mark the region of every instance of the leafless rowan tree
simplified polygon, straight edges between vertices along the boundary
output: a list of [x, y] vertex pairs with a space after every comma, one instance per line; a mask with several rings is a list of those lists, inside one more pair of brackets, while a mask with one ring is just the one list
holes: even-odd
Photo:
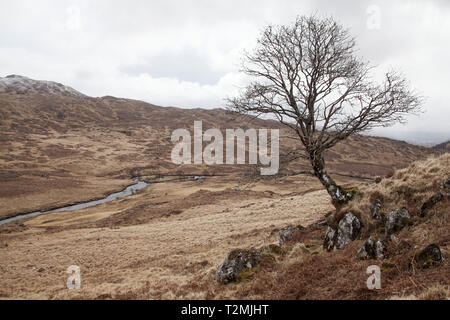
[[407, 81], [398, 73], [394, 71], [388, 72], [381, 83], [376, 83], [373, 79], [371, 65], [355, 55], [355, 39], [349, 35], [349, 31], [332, 18], [306, 17], [301, 16], [291, 26], [267, 26], [258, 38], [256, 48], [250, 53], [245, 53], [242, 71], [255, 79], [238, 97], [227, 99], [229, 110], [243, 114], [261, 115], [268, 114], [274, 115], [281, 123], [295, 130], [304, 147], [315, 174], [327, 190], [336, 206], [346, 202], [353, 196], [340, 188], [325, 170], [324, 151], [353, 134], [377, 127], [386, 126], [405, 121], [405, 115], [419, 111], [423, 99], [409, 88]]

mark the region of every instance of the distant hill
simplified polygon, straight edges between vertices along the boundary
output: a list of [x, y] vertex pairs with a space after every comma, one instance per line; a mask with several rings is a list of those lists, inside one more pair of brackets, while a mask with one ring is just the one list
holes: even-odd
[[433, 149], [440, 152], [450, 152], [450, 140], [445, 142], [444, 142], [437, 145], [433, 146]]
[[[210, 128], [281, 128], [280, 152], [283, 170], [291, 171], [310, 170], [309, 163], [304, 159], [297, 159], [289, 163], [283, 161], [290, 150], [301, 147], [300, 143], [293, 133], [274, 121], [257, 119], [231, 114], [222, 109], [186, 109], [156, 106], [142, 101], [109, 97], [93, 98], [56, 82], [35, 80], [20, 76], [14, 75], [0, 79], [0, 131], [1, 135], [0, 158], [0, 170], [14, 167], [10, 161], [52, 161], [56, 156], [60, 160], [65, 157], [69, 157], [71, 162], [78, 161], [83, 164], [89, 158], [100, 166], [105, 165], [105, 158], [110, 161], [117, 159], [124, 168], [142, 166], [152, 168], [152, 172], [198, 171], [198, 167], [176, 166], [170, 162], [170, 152], [173, 144], [170, 140], [171, 132], [178, 128], [192, 129], [195, 120], [203, 120], [203, 130]], [[355, 135], [326, 152], [327, 165], [330, 171], [367, 176], [384, 175], [396, 168], [404, 167], [413, 161], [423, 158], [436, 151], [429, 148], [414, 145], [392, 139]], [[228, 166], [205, 167], [201, 170], [224, 172], [235, 171]], [[15, 153], [18, 147], [22, 152], [19, 157]], [[75, 144], [76, 139], [89, 142]], [[106, 150], [98, 153], [97, 150]]]
[[30, 79], [30, 78], [18, 75], [10, 75], [3, 78], [0, 76], [0, 92], [12, 93], [19, 94], [28, 94], [32, 93], [47, 94], [57, 94], [77, 96], [80, 97], [84, 95], [74, 89], [56, 82], [51, 81], [37, 80]]

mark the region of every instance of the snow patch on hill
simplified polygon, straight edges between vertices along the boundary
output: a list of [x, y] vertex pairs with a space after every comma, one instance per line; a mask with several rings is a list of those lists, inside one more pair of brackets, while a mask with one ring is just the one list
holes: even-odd
[[0, 93], [31, 94], [29, 93], [52, 94], [57, 94], [77, 96], [81, 97], [86, 96], [81, 93], [68, 86], [64, 86], [63, 84], [51, 81], [37, 80], [31, 79], [27, 77], [18, 75], [9, 75], [5, 77], [0, 77]]

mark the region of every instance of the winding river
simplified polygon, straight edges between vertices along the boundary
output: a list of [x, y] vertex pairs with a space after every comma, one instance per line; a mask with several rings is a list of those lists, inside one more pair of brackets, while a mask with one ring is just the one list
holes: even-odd
[[148, 186], [148, 183], [142, 181], [137, 178], [132, 178], [136, 183], [127, 187], [123, 190], [119, 192], [113, 193], [104, 198], [96, 200], [80, 203], [73, 205], [67, 206], [45, 211], [36, 211], [29, 213], [22, 214], [6, 219], [0, 220], [0, 226], [11, 222], [19, 220], [37, 216], [45, 214], [58, 212], [73, 211], [82, 209], [94, 206], [115, 200], [119, 198], [125, 197], [134, 194], [138, 190], [142, 189]]

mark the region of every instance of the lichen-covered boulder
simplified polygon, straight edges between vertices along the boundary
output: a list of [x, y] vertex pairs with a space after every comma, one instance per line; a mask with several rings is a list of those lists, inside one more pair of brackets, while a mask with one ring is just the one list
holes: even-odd
[[370, 209], [371, 215], [372, 218], [376, 220], [381, 220], [382, 218], [380, 211], [382, 207], [382, 201], [379, 199], [375, 199], [371, 205]]
[[300, 225], [296, 226], [289, 226], [284, 228], [279, 231], [279, 243], [281, 247], [285, 242], [286, 242], [292, 239], [292, 238], [297, 230], [298, 231], [305, 229], [303, 226]]
[[359, 237], [361, 229], [361, 223], [357, 216], [350, 212], [347, 212], [339, 222], [337, 230], [330, 227], [327, 229], [325, 238], [324, 243], [324, 248], [329, 251], [330, 251], [336, 248], [341, 249], [345, 248], [350, 242], [355, 240]]
[[387, 217], [385, 227], [385, 232], [387, 236], [390, 236], [395, 232], [400, 230], [410, 223], [411, 219], [409, 212], [406, 207], [402, 207], [402, 208], [397, 209], [390, 212]]
[[442, 256], [441, 251], [439, 245], [435, 244], [430, 244], [423, 250], [418, 254], [415, 256], [415, 260], [417, 264], [420, 268], [427, 268], [438, 265], [442, 262]]
[[357, 258], [362, 260], [367, 259], [380, 259], [380, 260], [384, 258], [384, 255], [385, 247], [382, 241], [379, 240], [375, 241], [371, 238], [369, 236], [369, 239], [365, 241], [363, 245], [357, 254]]
[[260, 253], [257, 249], [251, 248], [250, 250], [242, 249], [236, 249], [231, 251], [220, 265], [216, 273], [216, 280], [221, 283], [226, 284], [237, 280], [237, 279], [241, 273], [256, 266], [260, 263]]

